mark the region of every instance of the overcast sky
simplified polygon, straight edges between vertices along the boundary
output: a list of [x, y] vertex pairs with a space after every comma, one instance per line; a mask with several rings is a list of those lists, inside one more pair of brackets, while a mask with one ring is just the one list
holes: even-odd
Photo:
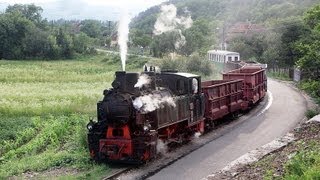
[[0, 10], [3, 12], [8, 5], [12, 5], [17, 3], [24, 4], [33, 3], [36, 5], [40, 6], [44, 9], [42, 16], [49, 20], [62, 18], [67, 19], [87, 19], [110, 20], [115, 20], [119, 19], [120, 13], [123, 9], [127, 9], [131, 16], [134, 16], [152, 6], [157, 5], [168, 0], [0, 0]]

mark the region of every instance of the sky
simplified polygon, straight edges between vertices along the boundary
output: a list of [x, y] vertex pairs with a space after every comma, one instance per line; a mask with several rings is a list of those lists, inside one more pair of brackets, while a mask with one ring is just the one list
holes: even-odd
[[71, 20], [74, 19], [87, 19], [110, 20], [117, 20], [120, 18], [120, 14], [124, 9], [129, 12], [132, 17], [152, 6], [157, 5], [168, 0], [0, 0], [0, 11], [3, 13], [8, 5], [19, 4], [28, 4], [32, 3], [43, 8], [43, 12], [42, 16], [49, 20], [58, 19], [62, 18]]

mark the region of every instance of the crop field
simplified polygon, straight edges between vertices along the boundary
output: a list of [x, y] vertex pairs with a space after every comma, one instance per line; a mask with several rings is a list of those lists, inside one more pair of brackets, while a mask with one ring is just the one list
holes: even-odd
[[[69, 178], [68, 174], [77, 174], [72, 178], [91, 178], [106, 174], [108, 170], [108, 166], [95, 164], [89, 160], [89, 155], [87, 151], [86, 136], [86, 125], [90, 117], [96, 117], [96, 102], [102, 98], [103, 90], [110, 87], [114, 76], [114, 72], [121, 69], [119, 56], [113, 55], [100, 54], [90, 57], [82, 57], [75, 60], [41, 61], [12, 61], [0, 60], [0, 179], [8, 177], [25, 177], [37, 175], [38, 172], [46, 173], [50, 176], [57, 176]], [[149, 60], [131, 55], [126, 66], [129, 71], [140, 71], [144, 63]], [[51, 171], [59, 173], [50, 173]]]
[[[103, 96], [103, 90], [111, 87], [111, 83], [114, 78], [114, 72], [121, 69], [121, 63], [118, 55], [102, 53], [91, 57], [82, 57], [75, 60], [41, 61], [32, 60], [26, 61], [12, 61], [0, 60], [0, 179], [9, 177], [24, 178], [35, 177], [39, 178], [58, 177], [63, 179], [78, 178], [99, 178], [107, 174], [109, 169], [108, 165], [99, 165], [90, 161], [87, 148], [86, 125], [91, 117], [96, 118], [96, 104]], [[127, 71], [140, 72], [143, 66], [146, 62], [156, 63], [159, 60], [137, 57], [139, 56], [129, 56], [127, 63]], [[220, 78], [219, 73], [222, 67], [215, 66], [214, 73], [209, 76], [203, 77], [204, 80]]]

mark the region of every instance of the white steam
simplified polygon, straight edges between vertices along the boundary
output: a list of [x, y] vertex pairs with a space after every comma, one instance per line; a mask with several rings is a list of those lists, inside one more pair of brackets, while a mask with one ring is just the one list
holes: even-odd
[[192, 87], [193, 93], [198, 93], [198, 80], [194, 78], [192, 80]]
[[141, 74], [143, 75], [140, 75], [138, 80], [136, 84], [133, 86], [136, 87], [141, 88], [146, 85], [150, 84], [151, 80], [149, 76], [145, 74]]
[[172, 31], [180, 29], [177, 27], [180, 27], [186, 29], [190, 28], [191, 27], [193, 22], [190, 15], [186, 17], [177, 17], [177, 8], [172, 4], [168, 5], [165, 5], [161, 6], [161, 12], [159, 17], [158, 17], [156, 22], [154, 26], [154, 33], [155, 35], [159, 35], [163, 33]]
[[161, 6], [161, 12], [159, 17], [158, 17], [156, 22], [154, 26], [154, 31], [152, 32], [156, 35], [159, 35], [166, 32], [176, 32], [179, 34], [180, 38], [176, 41], [175, 46], [176, 49], [178, 49], [186, 43], [186, 40], [182, 33], [182, 29], [187, 29], [191, 27], [193, 22], [191, 18], [190, 14], [186, 17], [177, 17], [177, 8], [172, 4], [168, 5], [165, 5]]
[[157, 142], [157, 147], [156, 145], [157, 151], [157, 153], [160, 153], [164, 155], [167, 153], [168, 149], [168, 148], [164, 141], [160, 139], [158, 139]]
[[158, 94], [150, 94], [142, 96], [136, 98], [133, 102], [133, 105], [135, 109], [143, 113], [148, 113], [156, 110], [157, 109], [162, 107], [167, 104], [168, 105], [173, 107], [177, 106], [176, 105], [172, 97], [168, 96], [162, 97]]
[[122, 13], [121, 18], [119, 23], [118, 32], [118, 43], [120, 47], [120, 53], [122, 65], [122, 70], [125, 71], [126, 60], [127, 50], [128, 47], [127, 46], [128, 39], [129, 29], [130, 18], [128, 12], [124, 10]]
[[194, 135], [195, 138], [199, 138], [201, 135], [201, 133], [200, 132], [196, 132]]

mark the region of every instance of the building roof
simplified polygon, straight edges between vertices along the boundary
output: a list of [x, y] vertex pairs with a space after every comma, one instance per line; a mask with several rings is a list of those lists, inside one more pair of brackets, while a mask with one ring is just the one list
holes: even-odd
[[220, 55], [239, 55], [239, 53], [237, 52], [228, 51], [222, 50], [209, 50], [208, 53], [210, 53]]

